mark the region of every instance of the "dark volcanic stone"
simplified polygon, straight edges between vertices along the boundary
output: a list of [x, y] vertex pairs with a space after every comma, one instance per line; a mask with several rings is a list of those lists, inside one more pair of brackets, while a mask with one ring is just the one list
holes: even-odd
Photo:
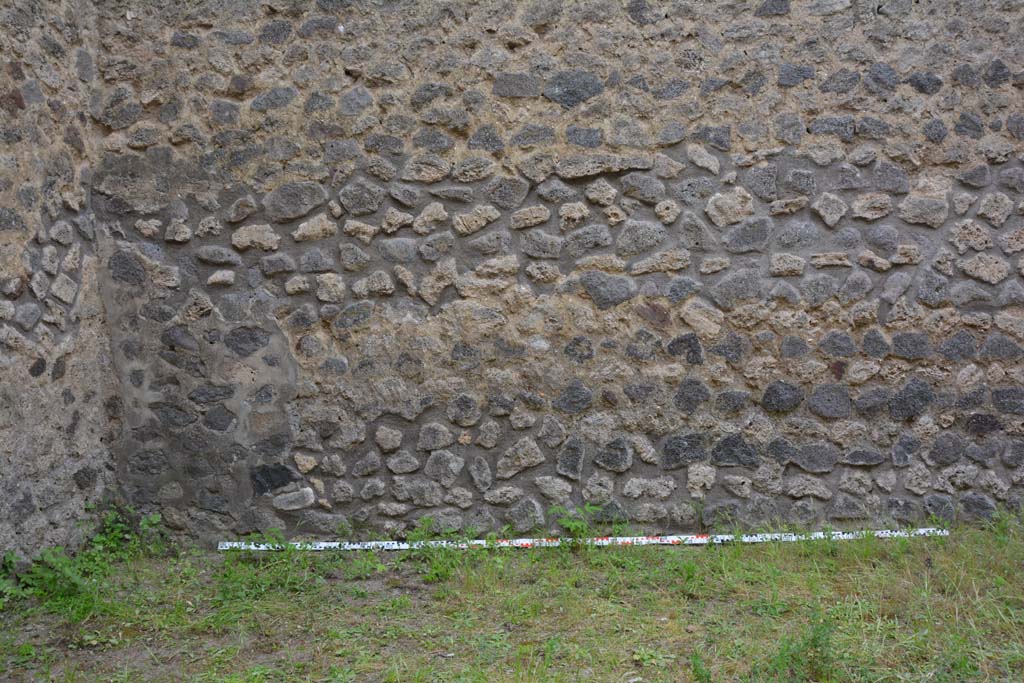
[[447, 405], [446, 414], [449, 420], [460, 426], [467, 427], [474, 425], [481, 418], [481, 410], [478, 402], [472, 395], [465, 393], [460, 393], [451, 399]]
[[[374, 213], [379, 209], [385, 198], [385, 190], [371, 183], [359, 180], [344, 187], [339, 194], [339, 200], [346, 210], [355, 217]], [[315, 191], [311, 194], [315, 195]]]
[[941, 143], [948, 135], [948, 128], [941, 119], [933, 118], [926, 123], [923, 128], [923, 132], [926, 138], [931, 142], [935, 144]]
[[1024, 465], [1024, 440], [1013, 440], [1001, 454], [1001, 459], [1004, 465], [1009, 468], [1017, 468]]
[[898, 358], [909, 360], [918, 360], [927, 358], [931, 355], [932, 351], [931, 345], [927, 334], [912, 332], [895, 333], [892, 338], [892, 355]]
[[966, 420], [964, 426], [964, 430], [969, 434], [976, 437], [983, 437], [995, 432], [1001, 431], [1004, 427], [1003, 423], [996, 416], [985, 413], [972, 413]]
[[854, 406], [858, 415], [865, 416], [877, 415], [886, 409], [892, 397], [892, 393], [889, 389], [880, 387], [875, 387], [862, 392], [854, 402]]
[[519, 206], [525, 199], [529, 190], [529, 183], [521, 178], [513, 177], [499, 177], [491, 180], [483, 187], [484, 197], [497, 206], [504, 209], [513, 209]]
[[673, 402], [677, 408], [687, 414], [691, 414], [703, 403], [709, 400], [711, 396], [710, 392], [704, 383], [697, 379], [689, 378], [683, 380], [680, 384], [673, 398]]
[[953, 521], [956, 515], [953, 500], [950, 496], [943, 494], [929, 494], [923, 498], [924, 509], [927, 514], [947, 522]]
[[514, 73], [504, 72], [496, 75], [492, 87], [492, 94], [497, 97], [518, 98], [525, 98], [536, 97], [540, 95], [540, 81], [533, 75], [526, 73]]
[[234, 388], [227, 386], [203, 385], [198, 387], [188, 394], [188, 398], [193, 402], [199, 404], [204, 404], [215, 403], [234, 396]]
[[976, 344], [973, 336], [965, 330], [961, 330], [946, 339], [939, 345], [938, 350], [941, 355], [947, 359], [953, 361], [963, 361], [973, 359], [976, 353]]
[[849, 417], [852, 411], [852, 406], [847, 387], [836, 384], [826, 384], [815, 388], [808, 400], [808, 409], [814, 414], [827, 419], [835, 419]]
[[866, 450], [855, 450], [846, 454], [841, 460], [842, 464], [857, 466], [873, 466], [881, 464], [887, 460], [885, 456], [879, 452]]
[[982, 80], [990, 87], [995, 89], [1009, 82], [1012, 76], [1011, 72], [1007, 66], [1002, 60], [998, 58], [989, 63], [982, 74]]
[[954, 130], [958, 135], [977, 140], [981, 138], [984, 134], [984, 122], [978, 114], [971, 112], [961, 112], [954, 126]]
[[816, 473], [826, 473], [831, 471], [839, 460], [840, 456], [839, 450], [830, 444], [822, 442], [803, 444], [791, 457], [791, 462], [807, 472]]
[[744, 186], [755, 196], [765, 201], [774, 201], [777, 197], [777, 166], [773, 165], [768, 165], [764, 166], [751, 168], [745, 172], [743, 178]]
[[703, 353], [701, 344], [698, 336], [694, 333], [689, 333], [675, 337], [666, 345], [666, 350], [670, 356], [677, 357], [684, 357], [687, 363], [693, 365], [703, 364]]
[[867, 510], [862, 502], [846, 494], [839, 494], [833, 501], [828, 512], [828, 519], [836, 521], [844, 521], [866, 519], [869, 515]]
[[585, 454], [585, 446], [583, 440], [576, 436], [570, 436], [564, 443], [558, 454], [556, 461], [556, 472], [561, 475], [574, 480], [579, 480], [581, 476], [583, 463]]
[[270, 339], [270, 334], [261, 328], [242, 326], [233, 329], [225, 335], [224, 342], [227, 347], [240, 357], [247, 357], [268, 344]]
[[715, 408], [727, 414], [734, 415], [746, 408], [750, 400], [750, 393], [743, 391], [726, 391], [719, 394], [715, 400]]
[[625, 175], [620, 179], [623, 195], [637, 199], [648, 204], [654, 204], [665, 197], [665, 186], [662, 182], [650, 174], [639, 172], [632, 172]]
[[893, 396], [889, 403], [889, 412], [891, 419], [898, 421], [905, 421], [922, 415], [935, 399], [935, 393], [929, 384], [918, 378], [914, 377], [907, 381]]
[[914, 71], [906, 81], [921, 94], [932, 95], [936, 93], [941, 89], [943, 82], [937, 75], [931, 72]]
[[731, 466], [756, 467], [760, 462], [760, 457], [755, 448], [746, 442], [741, 434], [737, 433], [724, 437], [716, 443], [711, 452], [711, 461], [718, 466]]
[[958, 176], [958, 180], [962, 183], [970, 187], [977, 188], [983, 188], [991, 183], [991, 173], [988, 165], [980, 165], [965, 171]]
[[486, 124], [475, 130], [468, 140], [468, 149], [482, 149], [489, 152], [497, 152], [504, 149], [504, 143], [497, 128], [491, 124]]
[[340, 313], [333, 321], [332, 327], [337, 330], [353, 329], [365, 325], [371, 317], [375, 306], [373, 302], [367, 301], [363, 301], [350, 304], [344, 307]]
[[892, 461], [895, 467], [906, 467], [910, 465], [912, 455], [919, 451], [921, 444], [920, 439], [909, 433], [903, 433], [892, 447], [891, 452]]
[[320, 184], [312, 182], [292, 182], [280, 186], [263, 197], [263, 205], [268, 217], [276, 222], [286, 222], [306, 215], [314, 208], [325, 202], [327, 198], [326, 192]]
[[674, 435], [667, 438], [662, 447], [662, 452], [659, 462], [661, 469], [672, 470], [687, 466], [695, 462], [706, 460], [709, 456], [703, 445], [703, 439], [697, 432], [684, 435]]
[[257, 466], [250, 471], [250, 477], [253, 487], [253, 491], [256, 496], [278, 489], [298, 479], [297, 475], [284, 465], [275, 463]]
[[814, 172], [802, 169], [792, 169], [784, 176], [783, 186], [798, 193], [808, 195], [814, 195], [817, 186], [816, 175]]
[[792, 460], [796, 453], [795, 447], [787, 440], [783, 438], [775, 438], [767, 445], [766, 452], [769, 458], [778, 463], [783, 465], [787, 464]]
[[1018, 345], [1009, 337], [999, 332], [992, 332], [987, 336], [982, 345], [978, 355], [980, 359], [987, 361], [1013, 361], [1019, 359], [1024, 353], [1019, 345]]
[[787, 359], [798, 358], [807, 354], [810, 349], [809, 345], [801, 338], [790, 335], [786, 335], [782, 340], [780, 344], [780, 354], [782, 358]]
[[872, 173], [874, 186], [878, 191], [896, 194], [905, 194], [909, 192], [910, 188], [910, 181], [909, 176], [905, 170], [892, 162], [880, 160], [875, 164]]
[[745, 268], [728, 273], [710, 288], [710, 295], [720, 307], [727, 310], [731, 310], [743, 302], [760, 299], [763, 294], [765, 280], [758, 270], [753, 268]]
[[981, 493], [972, 491], [964, 494], [960, 497], [960, 507], [966, 517], [976, 519], [991, 519], [997, 510], [995, 502], [987, 496]]
[[573, 107], [600, 94], [605, 89], [601, 81], [596, 75], [581, 70], [559, 71], [549, 80], [543, 91], [544, 96], [568, 109]]
[[637, 288], [635, 282], [630, 278], [612, 275], [599, 271], [587, 271], [580, 276], [580, 282], [598, 309], [603, 310], [609, 309], [630, 299], [636, 295]]
[[920, 519], [920, 507], [918, 503], [914, 501], [909, 501], [896, 498], [889, 498], [886, 502], [886, 506], [888, 514], [897, 523], [903, 525], [912, 525]]
[[808, 129], [812, 134], [821, 135], [833, 135], [845, 142], [850, 142], [854, 139], [855, 131], [855, 123], [853, 117], [849, 116], [840, 116], [838, 117], [829, 116], [825, 117], [817, 117], [811, 121]]
[[299, 94], [295, 88], [288, 86], [282, 86], [280, 87], [275, 87], [261, 94], [254, 99], [251, 104], [251, 108], [255, 111], [264, 112], [285, 107]]
[[672, 279], [668, 284], [665, 294], [669, 301], [675, 304], [688, 298], [699, 291], [703, 287], [702, 283], [689, 276], [680, 276]]
[[870, 329], [864, 336], [862, 343], [863, 350], [868, 355], [875, 358], [883, 358], [891, 352], [891, 346], [881, 331], [877, 329]]
[[602, 468], [619, 473], [627, 471], [631, 467], [633, 460], [633, 454], [631, 445], [624, 437], [617, 437], [600, 448], [594, 458], [594, 464]]
[[773, 227], [772, 219], [765, 217], [756, 217], [744, 220], [740, 225], [732, 228], [723, 235], [722, 243], [726, 251], [737, 254], [759, 251], [764, 251], [771, 236]]
[[819, 91], [827, 93], [847, 93], [854, 89], [860, 82], [861, 78], [859, 73], [844, 68], [832, 74], [819, 86]]
[[770, 412], [790, 412], [798, 408], [804, 397], [803, 391], [799, 387], [780, 380], [770, 383], [764, 393], [761, 403], [763, 409]]
[[581, 128], [571, 124], [566, 130], [565, 134], [567, 143], [586, 148], [595, 148], [600, 147], [604, 139], [604, 135], [602, 130], [597, 128]]
[[213, 265], [224, 266], [238, 266], [242, 265], [242, 260], [240, 256], [228, 248], [215, 245], [204, 245], [195, 250], [195, 257], [201, 262]]
[[992, 403], [994, 408], [1003, 414], [1024, 415], [1024, 388], [1018, 387], [1009, 387], [1007, 388], [998, 388], [992, 390]]
[[593, 394], [579, 379], [570, 382], [556, 400], [551, 404], [558, 410], [571, 414], [577, 414], [587, 409], [592, 404]]
[[753, 14], [758, 17], [782, 16], [787, 15], [790, 11], [790, 0], [763, 0]]
[[786, 63], [779, 66], [778, 77], [778, 85], [783, 88], [793, 87], [807, 80], [813, 79], [815, 75], [815, 70], [813, 66], [809, 65], [797, 65]]
[[118, 251], [113, 254], [108, 261], [108, 267], [114, 280], [128, 284], [141, 287], [146, 281], [147, 277], [145, 267], [139, 258], [129, 252], [123, 251]]
[[183, 349], [189, 351], [198, 351], [199, 346], [196, 340], [186, 327], [179, 325], [175, 325], [165, 331], [161, 336], [161, 342], [172, 349]]
[[709, 348], [709, 353], [724, 358], [731, 363], [739, 363], [751, 348], [750, 342], [742, 336], [734, 332], [730, 331], [718, 342]]
[[727, 152], [731, 150], [731, 126], [702, 126], [694, 132], [694, 139], [701, 141], [719, 150]]
[[583, 336], [576, 336], [566, 346], [563, 351], [569, 358], [578, 363], [581, 363], [594, 357], [594, 350], [591, 340]]
[[236, 422], [236, 415], [219, 404], [209, 409], [204, 415], [203, 420], [203, 424], [211, 430], [222, 432], [228, 431]]
[[823, 353], [830, 356], [844, 358], [851, 357], [857, 354], [857, 348], [851, 336], [845, 332], [837, 331], [831, 331], [818, 343], [818, 349]]
[[933, 464], [939, 466], [946, 466], [951, 465], [961, 460], [965, 453], [968, 445], [965, 439], [955, 432], [941, 432], [935, 439], [934, 445], [928, 454], [928, 460]]
[[896, 71], [889, 64], [877, 62], [870, 66], [864, 80], [865, 85], [868, 90], [876, 94], [881, 94], [891, 92], [896, 89], [899, 83], [899, 77]]
[[196, 421], [197, 417], [194, 413], [176, 405], [168, 403], [159, 402], [148, 406], [164, 426], [180, 428], [192, 423]]
[[26, 225], [22, 217], [13, 209], [4, 207], [0, 207], [0, 232], [8, 231], [15, 232], [21, 232], [26, 230]]

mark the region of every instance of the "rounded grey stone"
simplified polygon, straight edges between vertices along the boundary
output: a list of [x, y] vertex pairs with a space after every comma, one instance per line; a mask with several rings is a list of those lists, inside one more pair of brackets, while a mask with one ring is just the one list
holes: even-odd
[[629, 441], [623, 437], [617, 437], [600, 448], [594, 457], [593, 464], [610, 471], [619, 473], [627, 471], [633, 464], [633, 448]]
[[763, 409], [770, 412], [790, 412], [797, 409], [804, 399], [804, 391], [796, 386], [783, 381], [779, 380], [773, 382], [766, 387], [761, 403]]
[[620, 304], [634, 297], [637, 292], [636, 283], [630, 278], [612, 275], [599, 271], [587, 271], [580, 276], [580, 282], [598, 309], [605, 310]]
[[571, 70], [557, 72], [547, 83], [543, 92], [544, 96], [567, 109], [574, 107], [602, 93], [604, 89], [604, 85], [596, 75], [580, 70]]
[[791, 462], [805, 471], [812, 473], [826, 473], [832, 471], [840, 458], [839, 450], [830, 444], [822, 442], [816, 442], [800, 446], [791, 456]]
[[849, 417], [852, 411], [852, 403], [846, 386], [835, 384], [827, 384], [816, 387], [808, 399], [808, 409], [814, 414], [827, 419], [837, 419]]
[[306, 215], [316, 207], [324, 203], [327, 199], [327, 193], [319, 183], [305, 181], [287, 183], [275, 189], [263, 197], [262, 202], [267, 215], [270, 219], [276, 222], [286, 222]]
[[659, 466], [665, 470], [672, 470], [681, 468], [697, 462], [707, 460], [709, 456], [703, 445], [704, 441], [702, 435], [695, 433], [673, 435], [667, 438], [662, 446], [662, 451], [659, 461]]

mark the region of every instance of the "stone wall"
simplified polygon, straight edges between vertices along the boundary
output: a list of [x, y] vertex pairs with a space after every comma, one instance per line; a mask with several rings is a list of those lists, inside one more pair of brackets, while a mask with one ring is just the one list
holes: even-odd
[[94, 152], [93, 126], [86, 116], [88, 94], [96, 83], [95, 9], [87, 2], [54, 4], [16, 2], [0, 9], [0, 310], [0, 554], [8, 550], [30, 556], [46, 545], [75, 545], [88, 531], [89, 507], [104, 501], [113, 480], [112, 444], [120, 438], [120, 402], [98, 282], [97, 229], [90, 206], [89, 164]]
[[[41, 489], [76, 456], [89, 458], [95, 481], [142, 511], [160, 511], [170, 525], [205, 541], [277, 526], [305, 535], [402, 533], [425, 514], [449, 529], [552, 529], [551, 506], [592, 506], [645, 530], [694, 530], [719, 526], [912, 524], [930, 517], [977, 518], [1019, 503], [1024, 484], [1024, 93], [1024, 2], [860, 2], [853, 0], [733, 2], [380, 2], [251, 0], [226, 2], [102, 2], [62, 8], [90, 30], [58, 40], [51, 3], [42, 3], [23, 36], [5, 25], [22, 70], [0, 107], [4, 134], [48, 117], [56, 121], [16, 140], [4, 191], [5, 284], [4, 358], [17, 391], [34, 375], [51, 406], [38, 428], [12, 416], [0, 428], [28, 436], [60, 434], [72, 408], [55, 408], [65, 384], [91, 408], [78, 418], [97, 435], [85, 456], [47, 449], [35, 436], [11, 459], [37, 473], [16, 476], [33, 497], [21, 516], [37, 520]], [[32, 344], [58, 345], [84, 374], [51, 381], [53, 360], [38, 372]], [[31, 201], [19, 186], [27, 176], [38, 187]], [[51, 172], [46, 154], [70, 160]], [[54, 191], [53, 173], [76, 191]]]

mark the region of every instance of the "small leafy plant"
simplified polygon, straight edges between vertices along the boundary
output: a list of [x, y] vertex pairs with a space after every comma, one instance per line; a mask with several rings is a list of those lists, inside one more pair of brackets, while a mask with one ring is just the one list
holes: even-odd
[[0, 608], [15, 599], [31, 597], [37, 599], [45, 609], [63, 614], [72, 622], [79, 622], [107, 608], [107, 602], [101, 589], [105, 578], [111, 574], [117, 565], [147, 554], [155, 554], [164, 551], [159, 515], [150, 515], [135, 519], [133, 511], [111, 508], [102, 514], [99, 528], [84, 548], [76, 554], [70, 554], [62, 547], [45, 548], [28, 568], [21, 572], [14, 572], [14, 556], [6, 555], [0, 572]]

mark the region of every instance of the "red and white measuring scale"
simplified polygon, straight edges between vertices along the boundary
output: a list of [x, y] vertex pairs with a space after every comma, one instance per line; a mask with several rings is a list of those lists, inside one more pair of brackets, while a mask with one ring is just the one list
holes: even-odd
[[279, 551], [290, 547], [298, 550], [317, 551], [390, 551], [437, 547], [460, 549], [489, 548], [550, 548], [565, 545], [587, 545], [596, 547], [665, 545], [670, 546], [698, 546], [737, 543], [749, 544], [775, 542], [793, 542], [825, 540], [842, 541], [872, 537], [881, 539], [944, 536], [949, 536], [949, 530], [937, 528], [918, 528], [903, 530], [824, 531], [804, 533], [775, 533], [696, 535], [671, 535], [574, 538], [527, 538], [455, 541], [447, 540], [430, 540], [409, 542], [392, 540], [372, 541], [299, 541], [284, 544], [241, 541], [227, 541], [218, 543], [218, 550]]

